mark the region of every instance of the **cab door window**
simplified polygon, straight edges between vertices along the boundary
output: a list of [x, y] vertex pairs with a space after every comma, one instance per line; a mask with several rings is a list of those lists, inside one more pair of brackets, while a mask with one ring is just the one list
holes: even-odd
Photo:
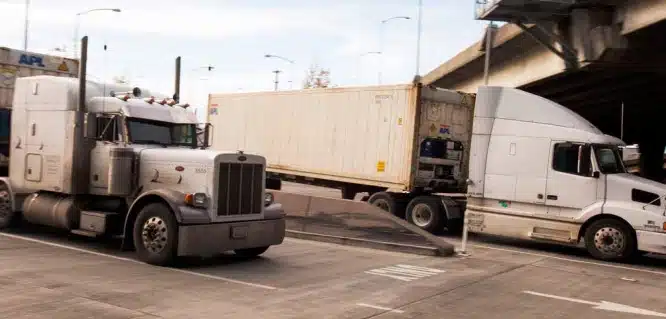
[[104, 141], [108, 141], [112, 142], [120, 140], [120, 129], [121, 127], [117, 116], [98, 116], [96, 126], [97, 129], [96, 136], [98, 140]]
[[589, 145], [569, 143], [558, 143], [554, 145], [553, 156], [553, 169], [559, 172], [583, 176], [592, 176], [592, 166], [590, 149]]

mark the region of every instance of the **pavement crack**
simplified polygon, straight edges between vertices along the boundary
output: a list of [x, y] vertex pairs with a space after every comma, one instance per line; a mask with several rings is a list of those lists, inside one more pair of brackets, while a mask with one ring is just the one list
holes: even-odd
[[[396, 307], [391, 307], [394, 309], [401, 309], [415, 304], [430, 299], [446, 294], [461, 288], [466, 288], [495, 277], [503, 275], [513, 271], [532, 266], [536, 263], [543, 261], [549, 257], [543, 257], [539, 259], [532, 262], [520, 265], [510, 266], [506, 269], [490, 275], [465, 283], [459, 285], [433, 294], [401, 305]], [[377, 317], [392, 312], [389, 310], [378, 313], [365, 317], [361, 319], [368, 319]]]

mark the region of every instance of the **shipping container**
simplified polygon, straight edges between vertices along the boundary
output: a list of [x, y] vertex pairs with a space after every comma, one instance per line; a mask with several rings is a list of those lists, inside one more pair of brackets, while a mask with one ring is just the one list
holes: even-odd
[[470, 142], [474, 95], [411, 84], [400, 85], [342, 88], [310, 89], [294, 91], [218, 94], [211, 94], [209, 98], [208, 121], [213, 125], [212, 144], [213, 149], [239, 150], [267, 157], [269, 173], [316, 184], [339, 187], [351, 193], [387, 190], [411, 192], [422, 188], [443, 191], [459, 190], [467, 176], [466, 161]]
[[16, 77], [22, 77], [40, 75], [48, 75], [72, 77], [76, 77], [78, 73], [78, 60], [49, 55], [46, 55], [3, 47], [0, 47], [0, 108], [11, 108], [11, 104], [13, 95], [14, 84]]

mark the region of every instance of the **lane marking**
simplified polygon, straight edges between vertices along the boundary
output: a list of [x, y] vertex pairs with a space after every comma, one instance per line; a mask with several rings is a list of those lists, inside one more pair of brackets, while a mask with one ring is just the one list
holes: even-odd
[[635, 314], [647, 316], [666, 317], [666, 314], [661, 313], [649, 310], [626, 305], [607, 301], [593, 302], [585, 300], [554, 295], [542, 293], [531, 291], [523, 291], [523, 293], [529, 294], [542, 297], [566, 301], [583, 304], [592, 305], [594, 309], [609, 311]]
[[666, 272], [659, 271], [633, 267], [610, 264], [606, 264], [598, 262], [588, 261], [556, 256], [552, 255], [516, 250], [483, 245], [475, 244], [469, 244], [469, 246], [486, 249], [500, 251], [516, 253], [533, 256], [553, 259], [556, 260], [567, 261], [576, 263], [592, 265], [605, 267], [626, 270], [666, 276]]
[[376, 309], [379, 310], [387, 311], [395, 313], [404, 313], [404, 311], [398, 309], [394, 309], [380, 306], [363, 303], [357, 303], [356, 305], [358, 306]]
[[364, 272], [364, 273], [386, 277], [408, 282], [414, 280], [432, 276], [437, 274], [444, 273], [444, 270], [437, 269], [418, 266], [409, 265], [401, 264], [396, 264], [398, 265], [389, 266], [381, 268], [373, 269]]
[[[134, 259], [116, 256], [71, 246], [46, 241], [24, 236], [0, 232], [0, 236], [32, 242], [73, 251], [109, 258], [117, 260], [154, 267], [156, 267]], [[160, 269], [164, 269], [185, 274], [226, 282], [270, 290], [276, 290], [279, 288], [271, 286], [242, 281], [224, 277], [191, 271], [182, 269], [164, 267], [160, 267]]]

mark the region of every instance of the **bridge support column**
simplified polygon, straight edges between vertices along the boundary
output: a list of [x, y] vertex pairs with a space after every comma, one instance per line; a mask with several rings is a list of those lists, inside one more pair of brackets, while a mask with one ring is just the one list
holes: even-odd
[[636, 133], [639, 150], [641, 154], [639, 163], [640, 173], [643, 177], [660, 182], [664, 182], [664, 153], [666, 145], [666, 132], [663, 127], [664, 112], [659, 109], [660, 103], [650, 105], [644, 105], [649, 108], [637, 115], [629, 124]]

